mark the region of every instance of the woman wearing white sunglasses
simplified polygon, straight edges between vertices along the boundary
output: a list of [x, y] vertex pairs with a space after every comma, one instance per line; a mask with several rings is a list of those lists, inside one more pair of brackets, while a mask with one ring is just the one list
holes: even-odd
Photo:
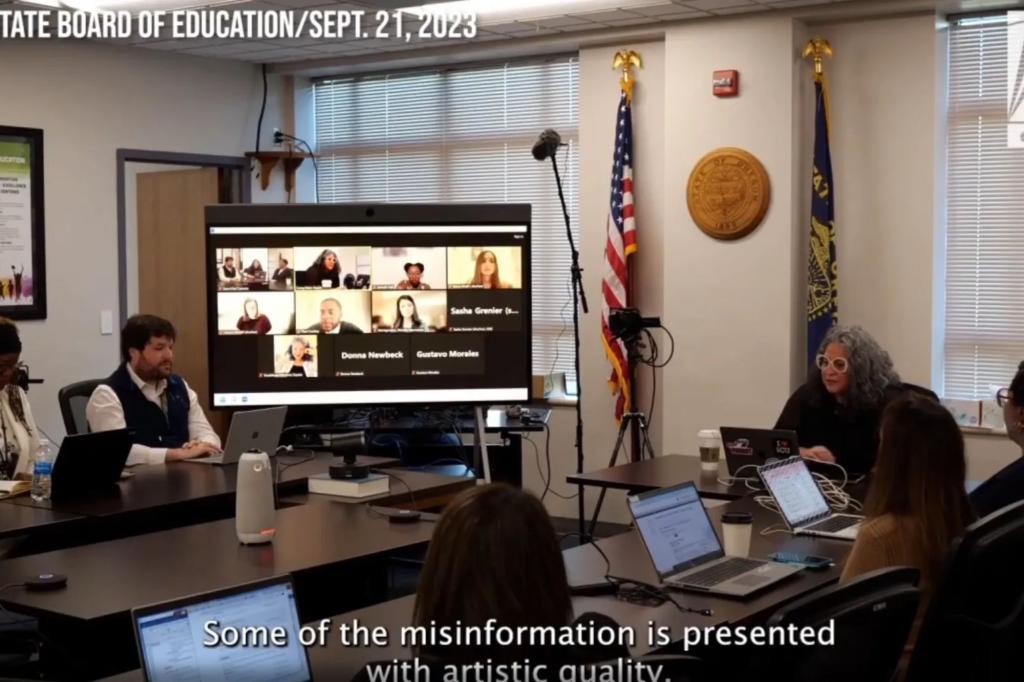
[[881, 415], [887, 404], [906, 390], [895, 370], [890, 355], [861, 327], [834, 326], [825, 337], [815, 361], [818, 371], [810, 373], [808, 380], [788, 400], [774, 428], [795, 430], [798, 435], [801, 455], [810, 459], [839, 464], [849, 472], [866, 473], [872, 469], [878, 447], [878, 437]]

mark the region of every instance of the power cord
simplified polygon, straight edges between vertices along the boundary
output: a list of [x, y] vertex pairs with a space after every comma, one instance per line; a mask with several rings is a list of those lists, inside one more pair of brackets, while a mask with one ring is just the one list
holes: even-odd
[[617, 595], [621, 600], [642, 605], [650, 605], [655, 606], [668, 602], [681, 612], [695, 614], [710, 617], [714, 615], [713, 610], [708, 608], [698, 609], [682, 605], [670, 594], [669, 590], [636, 580], [612, 576], [608, 576], [611, 580], [618, 581], [620, 587]]
[[[275, 485], [280, 483], [281, 476], [284, 471], [292, 467], [313, 461], [316, 457], [316, 452], [311, 450], [309, 455], [305, 456], [298, 460], [293, 462], [281, 463], [276, 467]], [[286, 453], [279, 452], [274, 458], [279, 461], [282, 456], [294, 455], [294, 451]]]
[[396, 480], [405, 487], [409, 494], [410, 499], [410, 503], [415, 509], [416, 505], [415, 496], [412, 487], [401, 477], [386, 469], [371, 469], [372, 473], [383, 475]]
[[544, 425], [547, 434], [547, 442], [545, 450], [546, 454], [547, 470], [546, 477], [540, 462], [540, 454], [538, 446], [529, 436], [523, 435], [522, 439], [532, 447], [534, 451], [536, 466], [541, 480], [544, 484], [544, 489], [541, 498], [542, 503], [548, 493], [564, 500], [574, 500], [578, 495], [578, 493], [567, 496], [557, 492], [551, 488], [551, 465], [549, 445], [550, 441], [550, 430], [547, 425]]
[[756, 471], [760, 465], [752, 464], [741, 465], [732, 475], [723, 478], [716, 478], [717, 482], [726, 486], [731, 486], [739, 484], [745, 484], [748, 489], [754, 491], [763, 490], [760, 486], [754, 486], [761, 481], [757, 476], [749, 477], [742, 477], [738, 475], [745, 469], [751, 468]]
[[287, 139], [297, 143], [301, 148], [304, 147], [309, 154], [314, 168], [314, 181], [315, 197], [316, 203], [319, 203], [318, 168], [314, 152], [306, 141], [292, 135], [283, 132], [279, 130], [275, 130], [274, 135], [275, 144], [280, 144], [283, 139]]

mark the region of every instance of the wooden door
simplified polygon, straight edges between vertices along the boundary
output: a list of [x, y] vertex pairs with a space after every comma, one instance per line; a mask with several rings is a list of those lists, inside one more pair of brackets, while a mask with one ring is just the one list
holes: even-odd
[[204, 211], [206, 205], [218, 203], [220, 182], [217, 168], [141, 173], [137, 175], [137, 204], [139, 312], [164, 317], [173, 323], [177, 332], [175, 347], [174, 371], [184, 377], [195, 392], [213, 427], [222, 439], [226, 438], [228, 414], [211, 412], [208, 376]]

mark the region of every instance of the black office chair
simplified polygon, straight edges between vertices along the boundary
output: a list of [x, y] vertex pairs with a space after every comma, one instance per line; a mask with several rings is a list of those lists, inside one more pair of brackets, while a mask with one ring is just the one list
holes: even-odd
[[99, 384], [104, 381], [101, 379], [92, 379], [72, 383], [60, 389], [58, 393], [58, 400], [67, 435], [73, 435], [88, 432], [88, 424], [86, 418], [86, 406], [92, 393]]
[[963, 682], [998, 682], [1021, 679], [1021, 646], [1024, 641], [1024, 589], [1021, 576], [1024, 568], [1024, 500], [1002, 509], [975, 522], [953, 546], [943, 574], [925, 616], [908, 671], [907, 682], [921, 682], [939, 679], [953, 679]]
[[775, 612], [768, 622], [768, 626], [824, 628], [835, 621], [834, 642], [830, 645], [814, 646], [766, 646], [757, 648], [746, 674], [741, 678], [793, 682], [888, 682], [896, 671], [920, 602], [919, 570], [907, 567], [897, 567], [877, 570], [840, 585], [835, 585], [797, 600]]
[[1012, 504], [1024, 500], [1024, 459], [1017, 459], [986, 480], [969, 494], [971, 504], [979, 517], [984, 517]]
[[903, 384], [903, 388], [909, 392], [918, 394], [930, 398], [936, 402], [940, 402], [940, 400], [936, 393], [929, 388], [905, 382]]

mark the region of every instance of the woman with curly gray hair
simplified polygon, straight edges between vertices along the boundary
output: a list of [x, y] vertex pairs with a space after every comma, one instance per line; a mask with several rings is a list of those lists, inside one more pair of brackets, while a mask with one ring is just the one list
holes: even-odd
[[868, 473], [873, 466], [878, 446], [878, 436], [882, 412], [889, 402], [905, 390], [888, 353], [861, 327], [836, 326], [832, 327], [823, 340], [815, 363], [819, 371], [811, 373], [807, 382], [789, 398], [774, 428], [797, 431], [801, 455], [810, 459], [840, 464], [851, 472]]

